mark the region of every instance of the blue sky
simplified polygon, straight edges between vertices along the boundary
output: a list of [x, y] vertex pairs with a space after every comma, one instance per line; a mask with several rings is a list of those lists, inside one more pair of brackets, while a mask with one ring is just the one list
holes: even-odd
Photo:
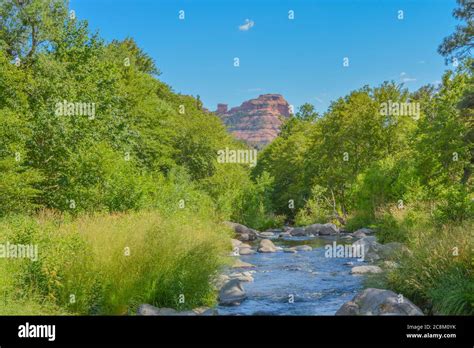
[[[405, 86], [413, 90], [425, 84], [438, 82], [447, 66], [436, 51], [443, 38], [453, 32], [457, 21], [451, 16], [456, 0], [211, 0], [71, 0], [71, 6], [79, 19], [87, 19], [92, 30], [98, 30], [107, 41], [132, 37], [153, 58], [162, 73], [159, 78], [170, 85], [178, 93], [200, 95], [205, 106], [214, 111], [219, 101], [234, 106], [265, 93], [281, 93], [295, 108], [306, 102], [313, 103], [318, 111], [324, 112], [331, 101], [366, 84], [374, 86], [386, 80], [405, 82]], [[349, 57], [349, 67], [343, 67], [343, 57]], [[294, 10], [294, 20], [287, 19], [289, 10]], [[179, 20], [179, 10], [185, 11], [185, 20]], [[240, 67], [234, 67], [234, 57], [240, 58]], [[399, 10], [403, 11], [403, 20], [397, 19]]]

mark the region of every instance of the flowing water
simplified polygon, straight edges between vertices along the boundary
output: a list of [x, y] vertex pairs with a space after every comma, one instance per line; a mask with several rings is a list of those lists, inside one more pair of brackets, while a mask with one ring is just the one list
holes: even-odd
[[[352, 267], [343, 263], [353, 262], [356, 266], [359, 262], [354, 258], [326, 258], [324, 245], [331, 244], [335, 239], [338, 244], [345, 241], [332, 237], [291, 237], [289, 238], [272, 240], [276, 246], [289, 247], [300, 245], [309, 245], [313, 247], [313, 251], [298, 251], [298, 253], [285, 253], [281, 251], [273, 253], [259, 253], [251, 255], [239, 256], [241, 260], [255, 265], [253, 276], [255, 281], [242, 283], [248, 297], [241, 305], [232, 307], [218, 306], [218, 313], [224, 315], [334, 315], [342, 304], [352, 299], [357, 292], [362, 288], [362, 277], [349, 274]], [[248, 270], [234, 269], [231, 272], [239, 272]]]

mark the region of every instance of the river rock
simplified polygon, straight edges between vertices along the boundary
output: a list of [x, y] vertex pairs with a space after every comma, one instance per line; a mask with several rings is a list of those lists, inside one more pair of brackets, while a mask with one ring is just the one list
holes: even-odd
[[288, 231], [291, 235], [292, 236], [306, 236], [307, 234], [304, 227], [297, 227], [293, 228]]
[[298, 251], [312, 251], [312, 247], [308, 245], [299, 245], [295, 247], [294, 248]]
[[380, 267], [372, 265], [365, 265], [363, 266], [356, 266], [351, 269], [351, 274], [358, 274], [377, 273], [381, 273], [382, 271], [382, 269]]
[[198, 315], [201, 316], [213, 316], [218, 315], [218, 310], [214, 308], [204, 307], [197, 307], [199, 308], [194, 308], [192, 311]]
[[239, 255], [251, 255], [256, 253], [256, 251], [250, 248], [245, 247], [243, 248], [239, 248]]
[[233, 249], [234, 251], [234, 249], [239, 247], [242, 243], [242, 242], [236, 239], [231, 239], [232, 250]]
[[229, 276], [225, 274], [219, 274], [218, 276], [213, 279], [212, 283], [213, 285], [217, 290], [222, 288], [224, 284], [225, 284], [231, 279], [230, 276]]
[[231, 274], [228, 276], [232, 279], [237, 279], [242, 282], [252, 282], [255, 280], [250, 272], [236, 272]]
[[289, 232], [283, 232], [279, 234], [279, 238], [282, 238], [291, 237], [291, 233]]
[[398, 295], [392, 291], [373, 288], [367, 288], [359, 293], [350, 301], [342, 305], [339, 310], [334, 314], [339, 315], [423, 315], [423, 312], [415, 305], [412, 302], [405, 298], [400, 299], [399, 295]]
[[331, 223], [327, 223], [325, 224], [314, 224], [306, 227], [305, 230], [307, 234], [320, 235], [333, 235], [341, 233], [339, 229], [335, 224]]
[[179, 312], [174, 309], [170, 308], [161, 308], [155, 307], [149, 304], [144, 304], [140, 305], [137, 311], [137, 315], [144, 316], [189, 316], [196, 315], [196, 313], [192, 311], [185, 311]]
[[254, 268], [255, 266], [249, 263], [242, 261], [239, 259], [237, 259], [232, 266], [232, 268]]
[[377, 253], [381, 245], [381, 244], [376, 241], [376, 237], [374, 236], [368, 236], [360, 239], [353, 243], [351, 244], [355, 247], [361, 248], [361, 253], [363, 249], [364, 256], [364, 260], [369, 261], [371, 262], [376, 261], [380, 258]]
[[264, 253], [268, 253], [275, 252], [278, 250], [275, 246], [271, 240], [267, 239], [262, 239], [260, 242], [258, 250], [258, 252]]
[[241, 241], [249, 241], [254, 240], [258, 237], [257, 236], [258, 231], [255, 230], [241, 224], [227, 221], [223, 223], [229, 227], [233, 229], [236, 234], [236, 238]]
[[360, 230], [358, 230], [352, 233], [352, 235], [353, 237], [358, 238], [362, 238], [368, 236], [365, 233]]
[[221, 289], [219, 293], [219, 304], [225, 306], [231, 306], [240, 305], [247, 297], [247, 296], [243, 287], [240, 280], [236, 279], [232, 279], [224, 285]]
[[258, 237], [265, 238], [274, 238], [276, 237], [275, 233], [271, 232], [260, 232], [258, 235]]
[[297, 253], [297, 252], [296, 248], [292, 247], [290, 248], [285, 248], [284, 247], [283, 252], [288, 253]]

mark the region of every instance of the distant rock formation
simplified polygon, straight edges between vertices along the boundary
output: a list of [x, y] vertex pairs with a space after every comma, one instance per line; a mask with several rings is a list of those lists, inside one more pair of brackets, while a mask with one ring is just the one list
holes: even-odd
[[278, 134], [284, 119], [290, 117], [289, 104], [280, 94], [264, 94], [255, 99], [248, 100], [240, 105], [242, 106], [231, 108], [229, 111], [227, 104], [218, 104], [217, 109], [215, 112], [221, 118], [228, 129], [235, 137], [257, 147], [261, 147], [271, 142]]

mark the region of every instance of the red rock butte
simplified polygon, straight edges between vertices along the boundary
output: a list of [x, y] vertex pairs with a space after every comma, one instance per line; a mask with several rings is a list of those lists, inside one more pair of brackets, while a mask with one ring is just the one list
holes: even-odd
[[227, 104], [218, 104], [217, 109], [215, 112], [223, 121], [230, 133], [234, 135], [237, 139], [243, 140], [249, 144], [254, 146], [261, 147], [269, 143], [278, 135], [282, 124], [286, 118], [290, 117], [289, 105], [282, 95], [276, 94], [264, 94], [255, 99], [248, 100], [242, 103], [241, 106], [232, 108], [229, 111]]

